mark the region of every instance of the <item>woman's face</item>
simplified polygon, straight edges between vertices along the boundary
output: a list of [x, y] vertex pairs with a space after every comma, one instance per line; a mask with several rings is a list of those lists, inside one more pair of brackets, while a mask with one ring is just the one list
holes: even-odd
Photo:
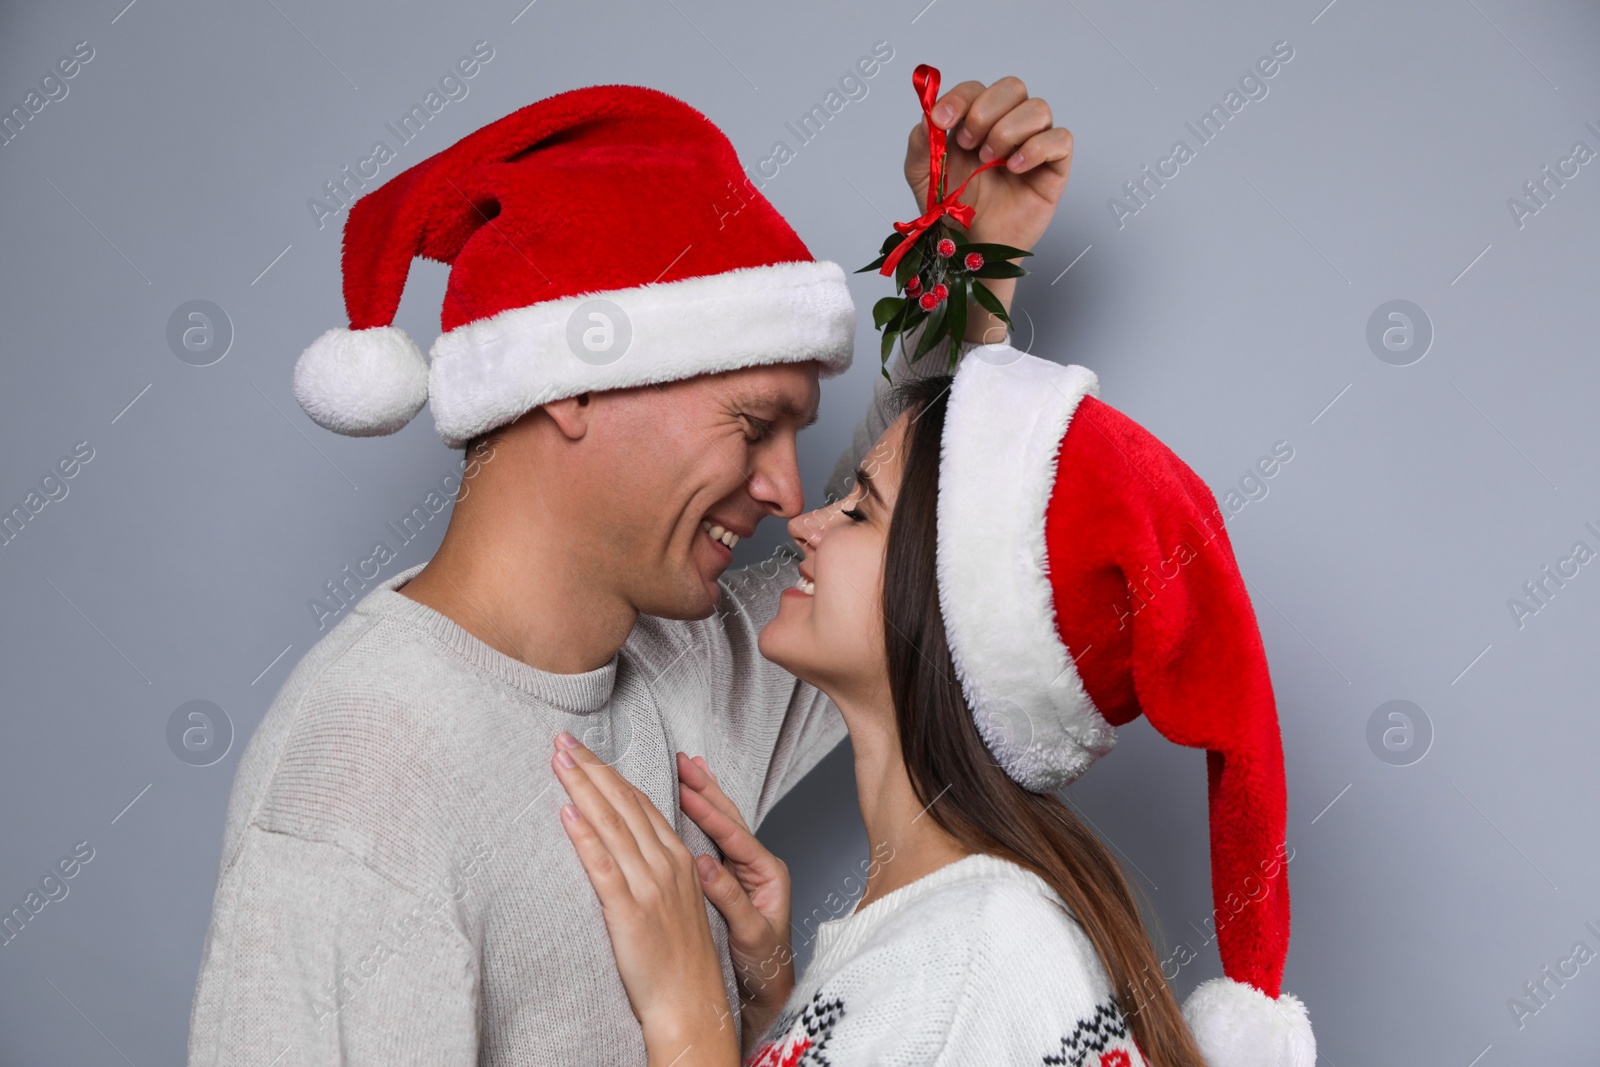
[[901, 415], [885, 431], [857, 469], [851, 494], [835, 504], [796, 516], [787, 526], [790, 534], [803, 553], [798, 584], [782, 593], [778, 613], [759, 635], [759, 649], [765, 657], [834, 697], [871, 698], [888, 687], [882, 612], [882, 576], [887, 535], [901, 478], [903, 442], [909, 416]]

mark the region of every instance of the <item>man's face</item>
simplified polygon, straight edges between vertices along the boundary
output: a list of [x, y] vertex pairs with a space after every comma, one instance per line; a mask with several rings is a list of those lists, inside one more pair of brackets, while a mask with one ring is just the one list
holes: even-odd
[[719, 595], [717, 581], [732, 559], [730, 542], [750, 536], [761, 519], [774, 515], [786, 518], [799, 514], [804, 502], [797, 460], [797, 433], [815, 420], [820, 394], [816, 362], [748, 368], [653, 386], [594, 394], [587, 481], [596, 516], [595, 548], [613, 572], [608, 578], [641, 613], [676, 619], [704, 618], [714, 610]]

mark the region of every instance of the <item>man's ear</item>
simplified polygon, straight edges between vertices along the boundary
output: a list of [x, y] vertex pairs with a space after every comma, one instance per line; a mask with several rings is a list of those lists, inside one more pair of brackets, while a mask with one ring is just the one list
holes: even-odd
[[565, 437], [572, 441], [580, 440], [586, 435], [593, 410], [588, 392], [575, 396], [545, 403], [542, 408]]

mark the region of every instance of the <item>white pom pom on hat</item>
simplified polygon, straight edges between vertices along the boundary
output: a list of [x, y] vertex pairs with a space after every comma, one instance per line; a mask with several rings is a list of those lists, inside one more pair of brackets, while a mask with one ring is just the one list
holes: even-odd
[[1182, 1010], [1203, 1056], [1212, 1067], [1314, 1067], [1317, 1056], [1315, 1042], [1305, 1005], [1296, 997], [1285, 992], [1274, 999], [1250, 985], [1223, 977], [1201, 983], [1186, 1000]]
[[359, 330], [338, 327], [327, 330], [305, 349], [294, 367], [293, 388], [297, 400], [312, 420], [322, 427], [347, 436], [380, 436], [398, 432], [417, 414], [428, 399], [429, 364], [418, 344], [403, 330], [392, 325]]

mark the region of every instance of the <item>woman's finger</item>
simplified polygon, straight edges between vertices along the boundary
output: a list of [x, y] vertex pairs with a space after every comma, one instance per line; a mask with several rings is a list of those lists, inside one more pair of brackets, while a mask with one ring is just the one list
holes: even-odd
[[1030, 98], [1024, 100], [998, 119], [990, 129], [979, 153], [980, 162], [986, 162], [997, 157], [1008, 157], [1028, 139], [1051, 128], [1053, 120], [1048, 102], [1038, 98]]
[[935, 103], [932, 109], [933, 121], [943, 129], [950, 130], [965, 117], [972, 103], [985, 89], [983, 83], [973, 80], [968, 80], [957, 85], [946, 91]]
[[669, 866], [680, 871], [687, 870], [691, 855], [649, 798], [616, 770], [569, 734], [564, 732], [556, 738], [558, 748], [564, 747], [577, 765], [590, 779], [629, 826], [640, 855], [652, 868], [659, 870]]
[[687, 865], [692, 858], [687, 846], [683, 844], [674, 827], [669, 824], [650, 798], [631, 783], [626, 783], [632, 791], [635, 799], [646, 816], [665, 852], [682, 865]]
[[[638, 834], [626, 816], [617, 809], [589, 776], [586, 766], [573, 759], [570, 765], [563, 761], [563, 755], [571, 759], [569, 751], [559, 749], [552, 759], [552, 765], [573, 803], [592, 826], [608, 852], [627, 878], [631, 888], [636, 891], [655, 876], [653, 866], [640, 849]], [[643, 828], [651, 841], [656, 837], [646, 822]]]
[[778, 860], [741, 822], [736, 822], [704, 796], [688, 788], [682, 788], [680, 792], [680, 805], [684, 811], [715, 843], [729, 861], [741, 867], [759, 871], [767, 878], [776, 873]]
[[1028, 98], [1025, 84], [1017, 77], [1005, 77], [986, 88], [972, 102], [961, 125], [955, 132], [955, 142], [963, 148], [976, 149], [986, 140], [994, 124]]
[[720, 788], [720, 781], [710, 767], [704, 756], [695, 756], [693, 760], [705, 773], [712, 781], [717, 783]]
[[1014, 173], [1026, 173], [1042, 166], [1048, 166], [1052, 177], [1058, 178], [1063, 189], [1069, 172], [1073, 144], [1071, 132], [1065, 128], [1053, 127], [1028, 138], [1009, 156], [1006, 167]]
[[702, 756], [691, 757], [679, 752], [679, 780], [712, 803], [740, 825], [749, 828], [737, 806], [722, 790], [719, 783]]
[[[563, 731], [556, 739], [557, 748], [565, 750], [583, 770], [589, 779], [628, 823], [641, 847], [647, 850], [655, 843], [655, 835], [646, 815], [637, 798], [643, 795], [611, 765], [604, 761], [569, 733]], [[646, 798], [644, 807], [653, 807]]]
[[631, 899], [631, 892], [627, 878], [601, 839], [593, 824], [582, 816], [581, 811], [573, 804], [569, 803], [562, 806], [560, 814], [562, 825], [573, 844], [580, 860], [603, 907], [616, 907]]
[[[740, 944], [759, 944], [772, 939], [773, 933], [769, 923], [756, 907], [737, 877], [711, 856], [702, 855], [695, 858], [705, 897], [719, 910], [727, 922], [731, 939]], [[705, 876], [706, 871], [712, 871], [712, 876], [708, 881]]]

